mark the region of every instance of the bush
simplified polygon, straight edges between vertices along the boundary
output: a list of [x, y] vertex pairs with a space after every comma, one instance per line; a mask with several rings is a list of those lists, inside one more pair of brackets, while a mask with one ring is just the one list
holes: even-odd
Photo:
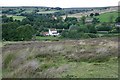
[[91, 38], [95, 38], [100, 37], [96, 34], [90, 33], [88, 33], [88, 36]]
[[103, 23], [97, 26], [96, 27], [97, 31], [108, 31], [112, 30], [112, 26], [106, 23]]
[[78, 32], [82, 32], [87, 33], [89, 32], [89, 29], [85, 26], [80, 26], [78, 30]]
[[111, 29], [111, 27], [103, 26], [99, 26], [98, 28], [97, 26], [97, 31], [110, 31]]
[[62, 33], [62, 37], [65, 38], [75, 39], [86, 38], [90, 38], [90, 36], [88, 34], [82, 33], [75, 31], [65, 31]]
[[86, 38], [90, 38], [91, 37], [87, 34], [83, 33], [81, 33], [81, 38], [86, 39]]
[[120, 36], [119, 34], [105, 34], [101, 37], [116, 37]]
[[118, 33], [120, 32], [116, 29], [114, 29], [109, 32], [111, 33]]
[[95, 16], [99, 16], [100, 14], [99, 13], [95, 13]]
[[69, 31], [67, 37], [70, 38], [75, 39], [79, 39], [80, 37], [80, 35], [81, 34], [77, 33], [77, 31]]
[[94, 25], [88, 24], [90, 25], [85, 26], [88, 28], [90, 34], [91, 33], [97, 33], [97, 31]]

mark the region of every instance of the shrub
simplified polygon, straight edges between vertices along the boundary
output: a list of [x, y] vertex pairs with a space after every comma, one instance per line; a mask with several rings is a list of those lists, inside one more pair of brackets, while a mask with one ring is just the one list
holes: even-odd
[[96, 34], [90, 33], [88, 33], [88, 36], [91, 38], [95, 38], [100, 37]]
[[5, 64], [3, 64], [4, 66], [2, 67], [7, 68], [10, 63], [15, 57], [15, 55], [13, 54], [8, 54], [3, 63]]
[[90, 38], [88, 34], [82, 33], [75, 31], [70, 31], [66, 32], [66, 31], [62, 33], [62, 37], [65, 38], [75, 39], [86, 38]]
[[97, 26], [96, 27], [97, 31], [108, 31], [112, 30], [112, 26], [106, 23], [103, 23]]
[[94, 25], [88, 24], [90, 25], [85, 26], [88, 28], [90, 34], [91, 33], [97, 33], [97, 31]]

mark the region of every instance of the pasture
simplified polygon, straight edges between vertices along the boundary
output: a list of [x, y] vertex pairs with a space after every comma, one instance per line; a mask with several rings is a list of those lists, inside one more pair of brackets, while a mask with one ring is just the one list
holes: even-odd
[[26, 18], [24, 16], [20, 16], [10, 15], [6, 15], [9, 17], [13, 17], [14, 21], [15, 19], [18, 20], [22, 21], [22, 19]]
[[[68, 14], [68, 17], [72, 17], [81, 18], [82, 16], [86, 16], [85, 15], [81, 13], [77, 13], [75, 14]], [[67, 17], [65, 15], [60, 17], [62, 17], [64, 19]]]
[[40, 37], [42, 36], [36, 36], [36, 38], [35, 39], [39, 41], [53, 41], [58, 40], [58, 37], [50, 36], [46, 36]]
[[[118, 12], [114, 11], [115, 12], [109, 12], [103, 13], [96, 17], [99, 18], [100, 22], [109, 22], [110, 20], [111, 15], [113, 19], [113, 22], [115, 22], [115, 20], [118, 16]], [[82, 16], [86, 16], [88, 14], [79, 13], [75, 13], [77, 14], [68, 14], [68, 17], [72, 17], [81, 18]], [[63, 17], [64, 20], [66, 16], [65, 15], [61, 17]]]
[[54, 11], [50, 10], [52, 11], [41, 11], [36, 13], [41, 14], [52, 14], [56, 12], [59, 12], [59, 10], [52, 10]]
[[110, 17], [114, 18], [113, 19], [113, 22], [115, 22], [115, 20], [118, 16], [118, 12], [108, 12], [106, 13], [100, 14], [100, 16], [98, 16], [98, 17], [101, 23], [102, 22], [110, 22], [111, 18]]

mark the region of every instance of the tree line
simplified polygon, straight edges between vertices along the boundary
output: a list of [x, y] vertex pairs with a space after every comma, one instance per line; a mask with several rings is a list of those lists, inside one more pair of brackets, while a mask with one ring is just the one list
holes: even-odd
[[[79, 21], [77, 18], [73, 17], [66, 17], [65, 21], [62, 17], [53, 15], [54, 14], [46, 14], [42, 15], [40, 14], [30, 13], [23, 16], [27, 16], [22, 21], [18, 20], [13, 20], [13, 18], [12, 17], [8, 17], [5, 15], [2, 16], [2, 39], [8, 41], [17, 41], [30, 40], [35, 36], [40, 36], [40, 33], [43, 32], [48, 31], [48, 28], [65, 29], [64, 31], [60, 31], [61, 33], [61, 37], [64, 38], [70, 38], [77, 39], [83, 37], [83, 38], [87, 38], [92, 37], [90, 38], [97, 37], [98, 37], [97, 32], [98, 31], [108, 31], [110, 33], [118, 33], [119, 31], [119, 29], [115, 27], [114, 23], [100, 23], [99, 19], [94, 17], [93, 18], [92, 22], [90, 24], [86, 24], [85, 20], [86, 20], [87, 17], [83, 16]], [[88, 15], [91, 16], [99, 16], [99, 13], [95, 13], [94, 15], [92, 14]], [[116, 23], [120, 22], [120, 17], [119, 17], [117, 18], [116, 19]]]

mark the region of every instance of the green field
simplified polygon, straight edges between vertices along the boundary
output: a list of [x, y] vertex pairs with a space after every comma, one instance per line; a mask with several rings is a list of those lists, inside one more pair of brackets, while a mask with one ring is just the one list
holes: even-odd
[[113, 16], [113, 21], [115, 21], [115, 20], [118, 16], [118, 12], [106, 12], [108, 13], [99, 14], [101, 15], [97, 17], [100, 19], [100, 22], [109, 22], [110, 20], [110, 16]]
[[19, 16], [7, 15], [9, 17], [13, 17], [14, 21], [16, 18], [16, 20], [20, 20], [20, 21], [26, 17], [22, 16]]
[[[110, 16], [113, 16], [113, 20], [114, 22], [118, 15], [118, 12], [114, 11], [116, 12], [109, 12], [100, 14], [100, 16], [96, 16], [100, 19], [100, 22], [109, 22], [110, 20]], [[72, 17], [81, 18], [82, 16], [86, 16], [85, 15], [80, 13], [75, 13], [77, 14], [68, 14], [68, 17]], [[64, 18], [64, 20], [66, 16], [65, 15], [61, 17], [63, 17]]]
[[34, 8], [29, 8], [24, 11], [21, 13], [32, 13], [34, 10]]
[[63, 77], [67, 78], [71, 77], [76, 78], [79, 76], [81, 78], [104, 78], [102, 77], [109, 78], [115, 78], [119, 77], [115, 74], [119, 74], [115, 71], [118, 71], [118, 63], [116, 63], [116, 61], [111, 59], [110, 61], [101, 63], [96, 63], [92, 62], [94, 63], [80, 62], [74, 62], [70, 63], [72, 68], [67, 72], [62, 74]]
[[[68, 14], [68, 17], [72, 17], [81, 18], [83, 15], [84, 17], [84, 14], [78, 13], [74, 14]], [[64, 20], [66, 17], [66, 15], [61, 16]]]
[[51, 14], [57, 12], [59, 12], [59, 10], [56, 10], [52, 11], [45, 11], [37, 12], [40, 14]]
[[58, 37], [50, 36], [40, 37], [42, 36], [36, 36], [36, 39], [40, 41], [43, 41], [48, 40], [49, 41], [58, 40]]

